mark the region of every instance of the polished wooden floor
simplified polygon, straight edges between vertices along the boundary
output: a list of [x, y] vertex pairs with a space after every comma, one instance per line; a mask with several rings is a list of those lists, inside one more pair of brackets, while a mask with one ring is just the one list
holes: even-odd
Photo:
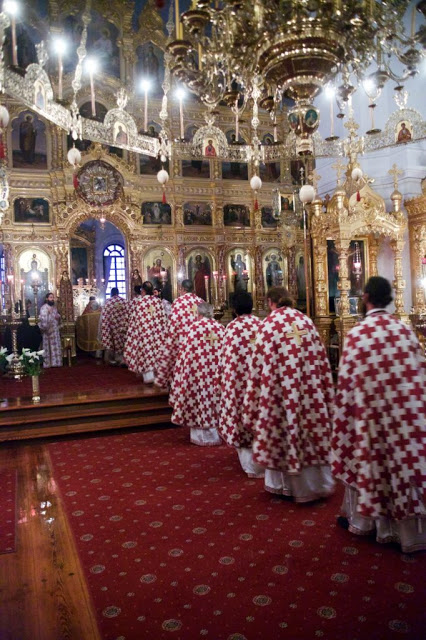
[[98, 640], [100, 637], [92, 604], [71, 534], [51, 472], [51, 466], [47, 447], [39, 441], [17, 443], [3, 444], [0, 453], [0, 469], [17, 469], [18, 478], [17, 489], [17, 532], [16, 549], [14, 553], [0, 554], [0, 640]]

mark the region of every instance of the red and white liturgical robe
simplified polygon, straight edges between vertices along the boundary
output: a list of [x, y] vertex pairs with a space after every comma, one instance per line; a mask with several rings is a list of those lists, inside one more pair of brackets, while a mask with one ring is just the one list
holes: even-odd
[[192, 293], [186, 293], [178, 298], [173, 302], [168, 324], [168, 332], [158, 359], [156, 379], [156, 384], [162, 387], [172, 386], [169, 398], [170, 405], [173, 403], [174, 389], [173, 379], [179, 368], [178, 357], [180, 348], [184, 342], [184, 338], [190, 326], [198, 317], [198, 305], [205, 301]]
[[297, 310], [285, 307], [272, 311], [262, 324], [257, 335], [252, 362], [252, 368], [243, 405], [244, 423], [254, 431], [253, 456], [254, 461], [265, 467], [265, 490], [293, 496], [297, 502], [304, 502], [328, 495], [333, 491], [333, 484], [329, 467], [329, 459], [333, 404], [333, 384], [328, 358], [313, 322], [306, 316]]
[[128, 323], [127, 308], [127, 304], [125, 300], [119, 296], [115, 296], [106, 301], [105, 305], [102, 310], [102, 319], [101, 323], [102, 329], [102, 339], [103, 347], [114, 352], [119, 355], [123, 353]]
[[167, 321], [162, 302], [160, 299], [152, 295], [144, 295], [137, 298], [132, 301], [132, 311], [126, 341], [124, 353], [124, 357], [129, 369], [134, 372], [144, 374], [155, 371], [159, 353], [165, 338], [166, 333]]
[[220, 351], [225, 330], [223, 326], [213, 319], [202, 318], [192, 323], [187, 333], [179, 355], [181, 365], [174, 378], [174, 408], [171, 421], [176, 424], [191, 428], [191, 442], [204, 446], [222, 444], [217, 432], [219, 401], [218, 390], [215, 383]]
[[384, 311], [373, 311], [348, 333], [340, 362], [332, 447], [332, 468], [334, 476], [346, 485], [344, 512], [348, 518], [350, 531], [361, 534], [375, 533], [379, 542], [398, 541], [405, 552], [426, 549], [426, 451], [425, 430], [426, 424], [425, 361], [416, 337], [408, 326]]
[[229, 445], [237, 448], [242, 468], [251, 476], [263, 476], [263, 469], [252, 462], [252, 453], [253, 431], [243, 424], [242, 415], [242, 403], [250, 371], [256, 336], [262, 321], [254, 315], [240, 315], [226, 326], [217, 375], [220, 393], [219, 423], [218, 428], [220, 436]]

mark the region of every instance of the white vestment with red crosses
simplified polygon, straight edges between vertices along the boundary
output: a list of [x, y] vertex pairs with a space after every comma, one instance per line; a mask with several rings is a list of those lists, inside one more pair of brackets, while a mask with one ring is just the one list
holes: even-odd
[[191, 442], [203, 446], [210, 446], [222, 444], [217, 431], [219, 406], [219, 399], [216, 374], [219, 363], [219, 357], [225, 328], [215, 320], [203, 317], [193, 322], [187, 332], [179, 354], [181, 365], [175, 375], [173, 383], [174, 387], [174, 401], [172, 419], [172, 423], [191, 428]]
[[179, 354], [180, 348], [185, 342], [184, 338], [190, 326], [198, 317], [197, 307], [204, 301], [193, 293], [186, 293], [174, 300], [168, 323], [168, 332], [163, 347], [159, 356], [156, 377], [156, 385], [163, 387], [171, 387], [169, 398], [169, 403], [173, 405], [174, 387], [173, 381], [180, 367], [180, 363]]
[[236, 318], [226, 326], [217, 375], [220, 392], [219, 423], [218, 428], [221, 438], [230, 446], [237, 448], [238, 453], [242, 467], [250, 477], [263, 477], [263, 469], [252, 462], [252, 453], [253, 431], [243, 424], [242, 404], [250, 371], [256, 336], [262, 321], [258, 318], [250, 314], [244, 314]]
[[118, 355], [123, 354], [128, 324], [127, 305], [125, 300], [119, 296], [112, 296], [105, 304], [102, 310], [102, 318], [101, 322], [102, 332], [102, 339], [103, 347], [114, 352]]
[[265, 468], [265, 490], [291, 496], [298, 502], [305, 502], [329, 495], [333, 490], [334, 485], [330, 470], [330, 445], [333, 405], [333, 384], [330, 367], [326, 352], [312, 321], [298, 310], [286, 307], [273, 310], [259, 328], [255, 345], [251, 370], [243, 405], [244, 424], [254, 431], [253, 460]]
[[153, 295], [144, 295], [137, 298], [132, 301], [132, 308], [127, 335], [124, 353], [124, 357], [130, 371], [143, 374], [155, 371], [157, 360], [166, 335], [167, 321], [163, 305], [161, 300]]
[[408, 326], [384, 311], [373, 311], [347, 334], [340, 363], [332, 445], [332, 468], [334, 476], [345, 484], [346, 490], [343, 511], [348, 519], [350, 532], [361, 534], [375, 534], [379, 542], [399, 542], [403, 550], [408, 552], [426, 548], [426, 394], [425, 361], [416, 337]]

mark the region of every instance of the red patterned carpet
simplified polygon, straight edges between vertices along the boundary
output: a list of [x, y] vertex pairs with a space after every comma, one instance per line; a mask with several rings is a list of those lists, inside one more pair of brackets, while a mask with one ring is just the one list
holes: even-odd
[[[44, 369], [40, 377], [40, 385], [41, 395], [56, 393], [67, 393], [97, 390], [104, 388], [138, 386], [142, 386], [142, 380], [133, 373], [124, 368], [110, 366], [99, 360], [85, 356], [80, 356], [71, 368], [67, 366], [56, 368]], [[31, 378], [25, 377], [19, 381], [2, 377], [0, 383], [0, 394], [2, 398], [8, 398], [27, 397], [31, 396]]]
[[393, 546], [380, 546], [370, 539], [356, 537], [336, 526], [335, 519], [341, 498], [341, 490], [329, 502], [298, 506], [263, 492], [261, 480], [250, 480], [240, 471], [236, 453], [227, 447], [201, 448], [190, 444], [187, 430], [174, 429], [62, 441], [49, 445], [53, 466], [97, 613], [102, 637], [106, 640], [172, 639], [193, 640], [204, 637], [213, 640], [259, 640], [270, 639], [385, 640], [403, 637], [415, 639], [424, 638], [424, 596], [425, 554], [403, 555]]
[[17, 475], [16, 470], [0, 471], [0, 553], [9, 553], [15, 551], [16, 535], [16, 493]]

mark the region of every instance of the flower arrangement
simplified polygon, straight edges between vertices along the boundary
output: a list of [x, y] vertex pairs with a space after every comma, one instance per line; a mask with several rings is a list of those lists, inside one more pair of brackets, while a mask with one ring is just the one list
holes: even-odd
[[40, 374], [42, 368], [43, 360], [44, 350], [36, 351], [31, 351], [27, 348], [23, 348], [22, 353], [19, 359], [21, 361], [24, 374], [31, 376], [36, 376]]

